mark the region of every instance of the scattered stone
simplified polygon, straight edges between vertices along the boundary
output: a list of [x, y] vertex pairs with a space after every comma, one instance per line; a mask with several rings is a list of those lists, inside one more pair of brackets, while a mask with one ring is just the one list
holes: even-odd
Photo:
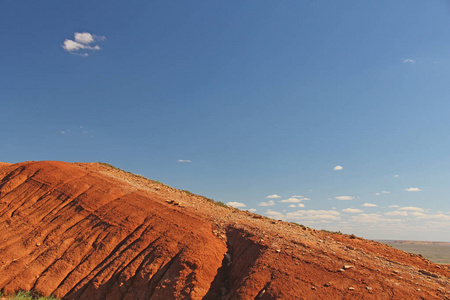
[[439, 275], [435, 274], [425, 270], [419, 270], [419, 273], [435, 278], [439, 278]]
[[333, 284], [330, 282], [328, 282], [324, 284], [325, 287], [329, 287]]
[[40, 243], [36, 243], [36, 245], [38, 248], [41, 244]]
[[371, 289], [372, 291], [372, 287], [368, 286], [366, 286], [366, 289], [370, 291]]
[[281, 249], [277, 249], [276, 252], [279, 253], [281, 252]]
[[350, 287], [347, 289], [352, 291], [356, 289], [353, 287]]
[[352, 268], [353, 268], [353, 265], [344, 265], [343, 268], [345, 270]]
[[343, 269], [339, 269], [338, 272], [342, 272], [346, 270]]
[[316, 290], [316, 288], [317, 287], [313, 286], [312, 285], [311, 290]]

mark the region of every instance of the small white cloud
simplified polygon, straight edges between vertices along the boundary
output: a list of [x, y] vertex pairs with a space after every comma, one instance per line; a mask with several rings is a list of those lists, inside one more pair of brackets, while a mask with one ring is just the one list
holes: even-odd
[[415, 64], [416, 62], [416, 61], [412, 59], [406, 58], [407, 59], [403, 59], [403, 63], [410, 63]]
[[265, 197], [269, 199], [275, 199], [280, 198], [282, 197], [276, 194], [272, 194], [274, 195], [269, 195]]
[[342, 212], [353, 213], [360, 213], [364, 212], [364, 211], [360, 209], [346, 208], [347, 209], [343, 209]]
[[378, 193], [375, 193], [376, 196], [380, 196], [380, 193], [376, 192]]
[[66, 132], [64, 131], [60, 131], [61, 134], [66, 134]]
[[178, 159], [178, 162], [183, 163], [191, 163], [191, 160], [184, 160], [180, 159], [179, 161]]
[[424, 209], [417, 207], [402, 207], [400, 208], [399, 209], [399, 210], [404, 211], [408, 211], [423, 212], [424, 210]]
[[334, 197], [335, 199], [340, 200], [351, 200], [355, 199], [355, 197], [349, 196], [338, 196]]
[[250, 212], [256, 212], [257, 210], [253, 208], [247, 210]]
[[237, 202], [227, 202], [226, 204], [233, 207], [238, 208], [246, 207], [247, 206], [243, 203]]
[[378, 205], [370, 203], [365, 203], [361, 206], [366, 207], [378, 207]]
[[257, 205], [262, 206], [271, 206], [275, 205], [275, 202], [272, 200], [271, 200], [267, 202], [261, 202]]
[[344, 168], [340, 165], [338, 165], [334, 167], [333, 170], [336, 171], [342, 170]]
[[391, 205], [387, 207], [391, 208], [397, 208], [400, 206], [396, 205]]
[[417, 192], [422, 190], [416, 187], [411, 187], [409, 188], [405, 188], [404, 190], [408, 192]]
[[401, 176], [397, 174], [396, 175], [395, 173], [394, 178], [399, 178]]
[[380, 193], [386, 194], [390, 194], [390, 191], [383, 191]]
[[99, 45], [89, 45], [95, 41], [102, 41], [106, 39], [106, 37], [93, 35], [87, 32], [80, 33], [76, 32], [74, 35], [74, 40], [65, 39], [62, 46], [64, 50], [72, 54], [83, 56], [88, 56], [87, 50], [97, 51], [101, 49]]
[[74, 34], [75, 41], [79, 43], [86, 44], [88, 44], [94, 42], [94, 36], [91, 34], [87, 32], [79, 33], [78, 32]]
[[291, 198], [304, 198], [304, 196], [300, 195], [295, 195], [291, 196]]
[[286, 203], [297, 203], [302, 201], [301, 199], [295, 198], [291, 198], [283, 200], [282, 200], [279, 202]]

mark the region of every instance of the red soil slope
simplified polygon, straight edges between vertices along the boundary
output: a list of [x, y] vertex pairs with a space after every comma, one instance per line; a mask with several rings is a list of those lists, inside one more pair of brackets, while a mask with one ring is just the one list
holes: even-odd
[[217, 205], [208, 199], [185, 192], [100, 164], [74, 164], [59, 162], [28, 162], [16, 164], [0, 164], [0, 277], [0, 288], [5, 295], [18, 290], [33, 290], [44, 295], [52, 294], [65, 299], [359, 299], [450, 299], [450, 269], [437, 265], [419, 256], [406, 253], [382, 244], [347, 235], [327, 233]]

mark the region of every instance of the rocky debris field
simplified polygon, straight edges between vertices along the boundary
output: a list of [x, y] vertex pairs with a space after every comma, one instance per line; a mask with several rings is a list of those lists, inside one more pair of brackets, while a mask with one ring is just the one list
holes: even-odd
[[349, 235], [319, 231], [296, 224], [274, 220], [228, 207], [209, 199], [99, 163], [72, 163], [44, 161], [13, 164], [0, 164], [0, 273], [0, 288], [4, 295], [20, 290], [32, 290], [45, 296], [51, 295], [66, 299], [450, 299], [450, 270], [448, 266], [435, 264], [419, 255], [409, 254], [380, 243]]

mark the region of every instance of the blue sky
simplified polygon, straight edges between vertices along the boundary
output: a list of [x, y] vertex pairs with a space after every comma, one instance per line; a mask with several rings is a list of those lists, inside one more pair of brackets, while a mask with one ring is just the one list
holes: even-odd
[[102, 161], [164, 183], [265, 215], [324, 229], [353, 233], [366, 238], [450, 241], [450, 142], [449, 135], [450, 3], [445, 1], [353, 1], [70, 1], [3, 1], [0, 5], [0, 140], [0, 161], [17, 162], [29, 160]]

